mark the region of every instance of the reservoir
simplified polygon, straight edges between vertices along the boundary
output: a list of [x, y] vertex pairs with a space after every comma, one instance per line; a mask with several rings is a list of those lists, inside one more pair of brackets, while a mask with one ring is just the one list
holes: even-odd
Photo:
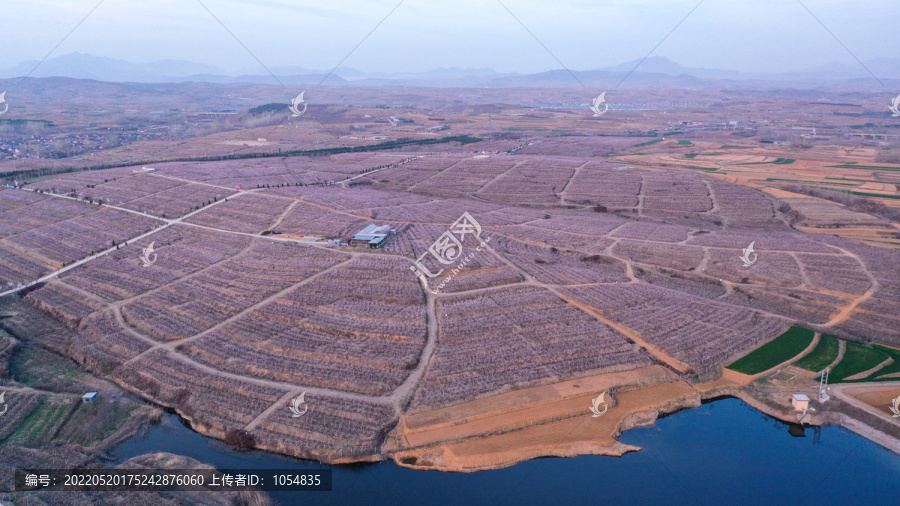
[[188, 456], [219, 468], [333, 468], [333, 492], [271, 493], [277, 504], [473, 505], [478, 504], [624, 504], [795, 505], [896, 504], [900, 498], [900, 456], [842, 427], [828, 425], [817, 432], [808, 427], [803, 438], [798, 430], [759, 412], [739, 400], [728, 397], [662, 418], [653, 426], [628, 430], [619, 440], [643, 449], [620, 457], [596, 456], [533, 459], [504, 469], [465, 473], [409, 470], [390, 462], [344, 466], [330, 466], [262, 452], [237, 452], [184, 426], [176, 415], [166, 415], [162, 423], [151, 428], [146, 435], [127, 440], [113, 451], [120, 461], [146, 453], [162, 451]]

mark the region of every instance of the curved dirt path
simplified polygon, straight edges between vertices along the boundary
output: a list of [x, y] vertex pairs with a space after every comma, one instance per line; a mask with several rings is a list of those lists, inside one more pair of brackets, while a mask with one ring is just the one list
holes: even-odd
[[841, 251], [846, 255], [855, 259], [869, 279], [871, 284], [870, 288], [862, 295], [854, 299], [846, 306], [841, 309], [826, 323], [821, 326], [828, 328], [842, 323], [848, 319], [858, 305], [866, 301], [880, 288], [880, 284], [875, 276], [871, 272], [859, 256], [851, 252], [839, 247], [831, 245], [833, 247]]
[[[251, 377], [219, 370], [195, 360], [180, 353], [164, 348], [158, 348], [152, 351], [160, 351], [179, 361], [209, 374], [276, 389], [291, 392], [299, 388], [297, 384]], [[390, 397], [375, 396], [317, 387], [302, 387], [309, 393], [366, 402], [380, 402], [385, 403], [390, 402]], [[136, 331], [123, 321], [120, 311], [114, 310], [115, 317], [122, 329], [139, 339], [149, 344], [158, 344], [160, 343]], [[148, 352], [144, 352], [124, 363], [128, 364], [133, 362], [139, 357], [143, 356]]]
[[528, 284], [543, 288], [549, 291], [572, 306], [588, 314], [604, 324], [612, 328], [645, 349], [648, 353], [679, 373], [686, 373], [692, 370], [690, 366], [668, 355], [642, 338], [634, 331], [607, 318], [594, 308], [565, 295], [552, 285], [547, 284], [537, 281], [534, 277], [499, 253], [488, 244], [487, 249], [493, 253], [497, 258], [519, 272]]

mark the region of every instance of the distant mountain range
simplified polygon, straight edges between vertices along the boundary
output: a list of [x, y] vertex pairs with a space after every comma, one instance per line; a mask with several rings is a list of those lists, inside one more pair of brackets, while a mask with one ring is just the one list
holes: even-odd
[[[833, 63], [819, 67], [780, 73], [756, 73], [683, 66], [665, 57], [655, 56], [642, 61], [637, 60], [599, 69], [583, 71], [554, 70], [532, 74], [502, 73], [489, 69], [442, 68], [423, 72], [399, 73], [369, 73], [342, 67], [329, 75], [327, 71], [306, 69], [302, 67], [270, 67], [271, 72], [284, 84], [295, 85], [317, 84], [327, 77], [325, 85], [381, 86], [390, 85], [440, 87], [578, 87], [582, 85], [604, 89], [611, 88], [627, 75], [626, 88], [670, 87], [677, 88], [791, 88], [808, 89], [827, 88], [866, 91], [881, 91], [885, 89], [867, 72], [866, 67], [885, 84], [900, 80], [900, 59], [882, 58], [864, 62], [866, 68], [858, 64]], [[37, 61], [25, 61], [11, 68], [0, 70], [0, 78], [33, 77], [64, 77], [114, 82], [156, 83], [183, 82], [278, 84], [265, 69], [250, 70], [237, 74], [226, 72], [218, 67], [179, 60], [163, 60], [147, 63], [137, 63], [80, 53], [72, 53], [48, 59], [39, 65]]]

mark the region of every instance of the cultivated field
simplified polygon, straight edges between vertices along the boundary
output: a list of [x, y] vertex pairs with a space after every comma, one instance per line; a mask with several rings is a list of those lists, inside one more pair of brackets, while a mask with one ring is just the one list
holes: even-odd
[[[570, 135], [498, 136], [470, 144], [411, 145], [384, 151], [274, 157], [272, 147], [305, 146], [317, 136], [294, 125], [238, 150], [267, 156], [242, 160], [160, 162], [144, 173], [128, 167], [48, 175], [0, 193], [0, 292], [15, 291], [28, 303], [69, 325], [53, 346], [91, 370], [184, 416], [196, 429], [220, 438], [244, 430], [259, 448], [332, 462], [384, 459], [387, 443], [435, 410], [460, 409], [599, 376], [627, 378], [631, 371], [660, 368], [640, 386], [665, 403], [695, 402], [690, 384], [718, 379], [723, 368], [796, 326], [846, 341], [847, 354], [834, 378], [845, 380], [883, 363], [885, 379], [895, 373], [885, 351], [861, 343], [900, 346], [900, 254], [875, 240], [865, 243], [830, 233], [843, 226], [882, 231], [895, 226], [886, 207], [832, 200], [782, 188], [832, 162], [791, 154], [785, 146], [760, 147], [728, 132], [699, 133], [681, 138]], [[572, 444], [583, 444], [589, 430], [566, 418], [586, 411], [593, 392], [581, 392], [537, 417], [548, 427], [529, 427], [518, 443], [536, 456], [540, 436], [573, 429]], [[850, 157], [815, 179], [826, 189], [855, 173], [854, 191], [887, 202], [897, 191], [890, 184], [859, 179], [893, 174], [891, 166]], [[510, 115], [496, 120], [508, 134], [561, 126], [562, 119]], [[348, 239], [373, 222], [395, 232], [381, 249], [347, 245]], [[71, 414], [71, 406], [23, 394], [17, 411]], [[493, 454], [508, 435], [491, 442], [455, 442], [454, 455]], [[617, 399], [635, 413], [649, 407], [631, 389]], [[223, 151], [245, 145], [220, 133], [203, 138]], [[819, 351], [803, 365], [821, 371], [834, 349]], [[483, 114], [463, 115], [484, 133]], [[360, 140], [341, 138], [322, 147], [345, 147]], [[402, 135], [426, 134], [417, 122]], [[473, 432], [447, 430], [455, 438], [475, 437]], [[621, 417], [603, 430], [613, 439]], [[774, 169], [788, 171], [791, 177], [771, 177]], [[606, 119], [587, 125], [600, 133]], [[55, 428], [34, 427], [35, 438]], [[766, 359], [747, 371], [780, 362]], [[484, 465], [505, 461], [495, 454]]]

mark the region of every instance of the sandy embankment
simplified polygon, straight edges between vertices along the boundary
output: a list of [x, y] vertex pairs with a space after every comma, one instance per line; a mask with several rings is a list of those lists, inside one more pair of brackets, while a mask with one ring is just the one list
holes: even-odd
[[[640, 448], [619, 443], [615, 438], [628, 429], [653, 423], [660, 414], [700, 405], [700, 395], [688, 384], [678, 380], [671, 372], [659, 366], [650, 366], [638, 370], [600, 375], [515, 391], [454, 406], [405, 415], [383, 448], [399, 465], [415, 468], [465, 472], [506, 467], [523, 461], [545, 456], [620, 455]], [[615, 386], [607, 413], [593, 418], [590, 409], [592, 398]]]
[[870, 407], [874, 410], [878, 411], [893, 418], [895, 414], [891, 409], [894, 399], [900, 397], [900, 388], [896, 385], [887, 384], [882, 386], [865, 386], [853, 388], [842, 386], [841, 392], [846, 396]]

